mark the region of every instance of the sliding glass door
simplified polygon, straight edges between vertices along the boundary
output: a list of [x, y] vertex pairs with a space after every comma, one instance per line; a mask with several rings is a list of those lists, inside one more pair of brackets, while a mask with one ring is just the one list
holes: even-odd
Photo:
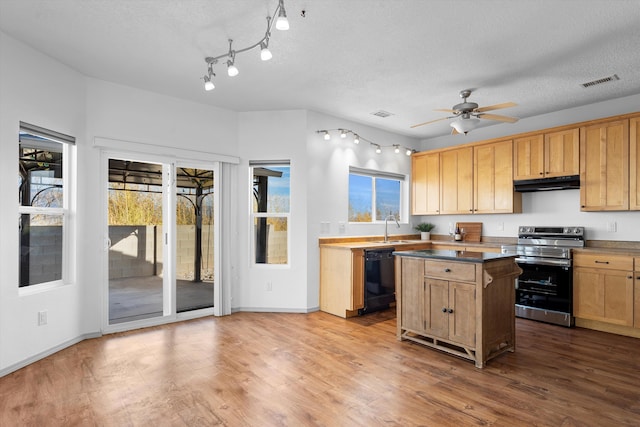
[[214, 306], [216, 245], [215, 220], [216, 205], [215, 180], [215, 165], [178, 162], [168, 159], [109, 154], [106, 158], [108, 173], [107, 191], [108, 245], [107, 257], [108, 283], [108, 326], [131, 322], [152, 324], [192, 312], [210, 315]]

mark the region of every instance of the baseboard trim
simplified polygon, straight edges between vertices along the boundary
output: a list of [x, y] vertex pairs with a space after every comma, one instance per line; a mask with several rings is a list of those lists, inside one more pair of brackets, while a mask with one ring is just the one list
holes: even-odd
[[301, 309], [293, 308], [285, 308], [263, 307], [235, 307], [231, 309], [232, 313], [242, 312], [246, 312], [279, 313], [305, 313], [303, 314], [319, 311], [320, 309], [318, 305], [317, 307], [305, 308]]
[[51, 348], [30, 357], [0, 370], [0, 377], [3, 377], [31, 364], [47, 357], [64, 349], [72, 346], [87, 339], [97, 338], [103, 335], [99, 332], [84, 334], [73, 339], [69, 340]]

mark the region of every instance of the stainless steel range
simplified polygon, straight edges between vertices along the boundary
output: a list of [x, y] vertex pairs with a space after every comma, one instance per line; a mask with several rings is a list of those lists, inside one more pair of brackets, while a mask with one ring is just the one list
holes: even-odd
[[574, 325], [573, 309], [573, 288], [572, 249], [584, 247], [584, 227], [570, 226], [572, 227], [520, 226], [517, 245], [503, 245], [501, 251], [505, 254], [517, 255], [516, 262], [524, 273], [515, 281], [516, 291], [515, 312], [517, 317], [526, 318], [570, 327]]

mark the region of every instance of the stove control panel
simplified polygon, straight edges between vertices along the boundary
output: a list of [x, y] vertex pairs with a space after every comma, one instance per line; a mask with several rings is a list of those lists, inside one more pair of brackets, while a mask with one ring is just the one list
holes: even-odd
[[549, 226], [520, 226], [518, 232], [520, 238], [539, 237], [545, 237], [549, 238], [552, 237], [561, 238], [565, 237], [584, 238], [584, 227], [578, 226], [551, 227]]

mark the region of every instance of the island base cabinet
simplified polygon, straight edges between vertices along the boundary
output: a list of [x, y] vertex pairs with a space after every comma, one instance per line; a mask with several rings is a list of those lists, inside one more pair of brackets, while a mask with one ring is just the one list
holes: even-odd
[[[398, 319], [397, 336], [399, 340], [408, 340], [474, 361], [476, 367], [483, 368], [488, 360], [507, 351], [515, 352], [515, 295], [514, 280], [521, 272], [512, 258], [480, 263], [427, 260], [416, 257], [396, 256], [396, 287]], [[446, 274], [451, 274], [451, 281], [445, 278]]]

